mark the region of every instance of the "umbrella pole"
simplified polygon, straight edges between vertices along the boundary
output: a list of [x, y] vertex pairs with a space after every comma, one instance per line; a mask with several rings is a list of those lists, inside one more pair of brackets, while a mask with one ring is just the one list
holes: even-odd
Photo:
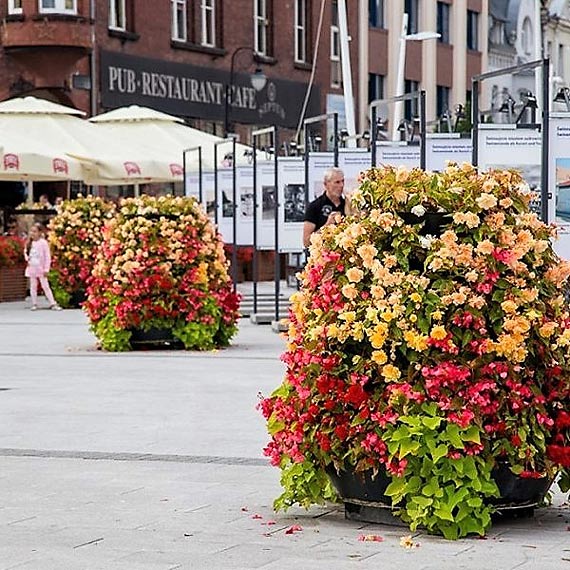
[[139, 184], [135, 184], [134, 187], [134, 194], [135, 198], [141, 197], [140, 196], [140, 186]]
[[27, 194], [27, 198], [26, 202], [29, 207], [33, 206], [34, 200], [34, 184], [32, 180], [30, 180], [29, 182], [28, 180]]

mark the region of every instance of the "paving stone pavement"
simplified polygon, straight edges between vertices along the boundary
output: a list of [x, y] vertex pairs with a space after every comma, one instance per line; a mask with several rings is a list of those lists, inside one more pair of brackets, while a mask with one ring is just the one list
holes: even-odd
[[[258, 392], [269, 393], [280, 381], [284, 369], [278, 358], [284, 342], [267, 327], [257, 327], [243, 320], [234, 346], [226, 350], [206, 353], [160, 352], [109, 354], [98, 352], [81, 311], [28, 311], [24, 303], [0, 303], [0, 570], [161, 570], [284, 569], [483, 570], [570, 570], [570, 510], [567, 497], [555, 491], [552, 506], [537, 511], [535, 518], [498, 521], [484, 540], [473, 538], [452, 542], [418, 533], [413, 536], [418, 546], [407, 551], [398, 544], [406, 529], [392, 525], [366, 525], [345, 520], [338, 506], [273, 514], [270, 503], [280, 493], [278, 471], [268, 465], [260, 452], [267, 438], [262, 420], [255, 410]], [[379, 534], [384, 542], [358, 542], [359, 534]], [[291, 535], [284, 532], [295, 523], [303, 529]]]

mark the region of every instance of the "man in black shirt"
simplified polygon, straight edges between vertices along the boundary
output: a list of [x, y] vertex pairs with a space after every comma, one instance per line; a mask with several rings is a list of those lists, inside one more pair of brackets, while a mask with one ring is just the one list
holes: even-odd
[[309, 247], [311, 234], [328, 224], [333, 222], [338, 215], [345, 216], [345, 200], [343, 196], [344, 184], [344, 173], [339, 168], [331, 168], [325, 172], [324, 179], [324, 193], [309, 204], [305, 214], [303, 232], [303, 243], [305, 248]]

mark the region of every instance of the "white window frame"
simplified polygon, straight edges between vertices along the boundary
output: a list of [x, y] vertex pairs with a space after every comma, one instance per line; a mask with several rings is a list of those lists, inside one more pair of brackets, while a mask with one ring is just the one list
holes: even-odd
[[18, 0], [20, 5], [18, 8], [16, 5], [16, 0], [8, 0], [8, 11], [9, 15], [15, 15], [22, 14], [23, 12], [22, 4], [22, 0]]
[[[217, 39], [216, 36], [216, 7], [215, 0], [201, 0], [200, 6], [201, 12], [201, 45], [208, 47], [215, 47]], [[208, 30], [211, 32], [211, 38], [209, 37]]]
[[[49, 8], [43, 6], [44, 0], [38, 0], [39, 8], [39, 13], [48, 13], [71, 14], [77, 14], [77, 0], [73, 0], [73, 8], [65, 8], [66, 0], [54, 0], [55, 7]], [[14, 13], [22, 13], [21, 12], [11, 12]]]
[[301, 63], [305, 63], [307, 59], [307, 40], [306, 36], [307, 32], [307, 0], [295, 0], [295, 24], [294, 28], [295, 46], [295, 62]]
[[330, 34], [330, 42], [331, 78], [331, 87], [338, 88], [342, 87], [342, 70], [341, 65], [340, 42], [340, 31], [338, 25], [331, 25]]
[[109, 0], [109, 28], [115, 30], [122, 31], [126, 31], [127, 27], [126, 4], [126, 0], [118, 0], [122, 13], [120, 14], [116, 12], [115, 7], [117, 0]]
[[[171, 18], [172, 22], [171, 29], [171, 40], [177, 41], [186, 42], [188, 38], [187, 13], [187, 0], [171, 0]], [[182, 16], [182, 33], [179, 35], [179, 16]], [[179, 10], [180, 6], [183, 9]]]
[[[254, 0], [254, 51], [260, 55], [267, 56], [267, 43], [268, 29], [267, 6], [267, 0]], [[261, 12], [258, 10], [261, 4]]]

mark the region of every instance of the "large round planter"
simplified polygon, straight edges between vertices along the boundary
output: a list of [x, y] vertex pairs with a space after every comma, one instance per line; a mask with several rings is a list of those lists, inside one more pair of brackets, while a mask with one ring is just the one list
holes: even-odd
[[174, 336], [171, 329], [153, 327], [147, 330], [139, 329], [130, 329], [131, 335], [130, 342], [133, 350], [179, 350], [184, 348], [183, 343]]
[[[331, 466], [325, 469], [330, 480], [345, 506], [345, 515], [347, 519], [363, 522], [389, 524], [404, 526], [402, 522], [392, 515], [392, 503], [391, 498], [385, 495], [385, 491], [392, 480], [382, 468], [375, 474], [371, 471], [356, 473], [348, 470], [337, 472], [335, 468]], [[533, 478], [524, 478], [512, 473], [508, 465], [499, 463], [492, 473], [493, 478], [499, 489], [500, 497], [490, 501], [500, 514], [516, 514], [520, 512], [526, 515], [532, 514], [535, 507], [541, 503], [552, 484], [552, 480], [546, 477], [537, 479]]]

